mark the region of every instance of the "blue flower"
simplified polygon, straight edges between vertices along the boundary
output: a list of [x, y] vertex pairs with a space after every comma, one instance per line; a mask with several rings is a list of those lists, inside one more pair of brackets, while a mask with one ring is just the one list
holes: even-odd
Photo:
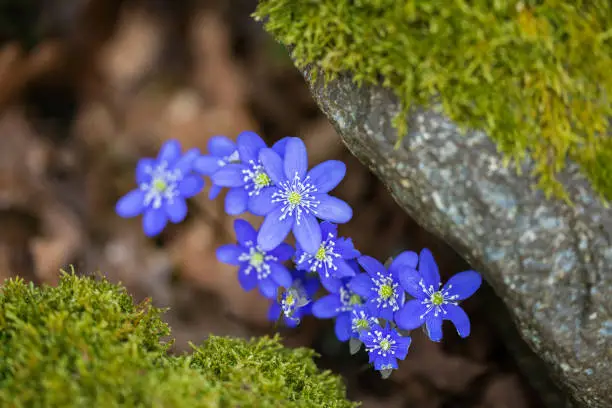
[[284, 159], [271, 149], [262, 149], [259, 154], [259, 158], [273, 186], [262, 200], [257, 203], [257, 213], [267, 215], [258, 234], [258, 244], [265, 249], [275, 247], [286, 238], [291, 230], [300, 246], [305, 252], [316, 253], [322, 241], [321, 229], [317, 218], [336, 223], [345, 223], [352, 218], [352, 209], [346, 202], [326, 194], [337, 186], [346, 173], [346, 166], [341, 161], [326, 161], [316, 166], [307, 173], [307, 152], [303, 141], [292, 136], [286, 142]]
[[351, 337], [359, 339], [364, 332], [370, 331], [372, 327], [379, 324], [378, 319], [372, 316], [370, 312], [367, 308], [362, 305], [356, 305], [350, 313]]
[[311, 253], [304, 251], [298, 244], [296, 255], [296, 269], [309, 271], [318, 273], [324, 287], [331, 292], [336, 292], [342, 284], [341, 278], [355, 276], [356, 272], [347, 262], [361, 255], [354, 247], [351, 238], [338, 238], [336, 225], [327, 221], [323, 221], [320, 225], [323, 239], [316, 253]]
[[398, 369], [397, 359], [404, 360], [407, 354], [412, 339], [408, 336], [402, 336], [394, 329], [387, 324], [384, 328], [378, 325], [374, 325], [367, 331], [362, 332], [360, 339], [364, 344], [369, 355], [369, 362], [374, 364], [374, 368], [379, 371], [383, 370]]
[[367, 299], [367, 304], [371, 313], [376, 317], [392, 320], [395, 312], [397, 312], [404, 303], [405, 299], [405, 293], [401, 288], [399, 282], [399, 277], [403, 269], [408, 268], [414, 268], [418, 261], [418, 256], [415, 252], [405, 251], [396, 257], [387, 270], [380, 262], [369, 256], [362, 256], [358, 258], [358, 262], [365, 270], [368, 274], [359, 274], [352, 279], [349, 285], [353, 291]]
[[126, 218], [133, 217], [143, 214], [143, 229], [146, 235], [150, 237], [158, 235], [165, 227], [169, 219], [173, 224], [183, 221], [187, 213], [186, 199], [192, 197], [201, 191], [204, 185], [202, 178], [192, 173], [192, 166], [194, 161], [199, 155], [199, 149], [190, 149], [182, 156], [179, 141], [170, 140], [162, 146], [156, 159], [150, 158], [143, 158], [138, 162], [136, 170], [136, 180], [138, 187], [119, 199], [116, 205], [116, 211], [119, 216]]
[[443, 338], [442, 327], [443, 320], [450, 320], [456, 328], [459, 335], [464, 338], [470, 334], [470, 321], [464, 310], [458, 306], [458, 302], [468, 298], [480, 287], [482, 280], [480, 274], [471, 270], [458, 273], [449, 279], [447, 283], [442, 288], [438, 267], [431, 252], [427, 249], [423, 249], [419, 256], [418, 272], [413, 268], [406, 268], [400, 276], [400, 282], [403, 288], [416, 299], [407, 301], [405, 305], [395, 314], [395, 321], [398, 327], [407, 330], [415, 329], [425, 324], [429, 338], [434, 341], [439, 341]]
[[234, 223], [234, 227], [238, 243], [221, 246], [216, 251], [217, 258], [222, 262], [240, 267], [238, 275], [239, 281], [244, 290], [249, 291], [258, 286], [261, 293], [268, 298], [275, 298], [279, 287], [289, 288], [292, 283], [292, 275], [282, 263], [290, 259], [295, 250], [288, 244], [282, 244], [269, 251], [265, 251], [256, 245], [257, 231], [247, 222], [238, 218]]
[[304, 271], [293, 271], [293, 283], [270, 307], [268, 314], [269, 320], [274, 321], [278, 320], [282, 316], [284, 325], [288, 327], [296, 327], [300, 323], [302, 318], [311, 314], [312, 304], [312, 300], [320, 285], [317, 277], [309, 276]]
[[[257, 213], [255, 203], [261, 193], [265, 195], [261, 198], [266, 199], [266, 189], [273, 184], [265, 172], [258, 158], [259, 149], [268, 147], [261, 137], [253, 132], [247, 131], [239, 134], [236, 143], [223, 136], [217, 136], [210, 139], [208, 145], [209, 155], [203, 156], [194, 163], [194, 169], [202, 174], [211, 176], [213, 184], [209, 193], [209, 198], [215, 199], [224, 187], [230, 187], [225, 199], [225, 211], [230, 215], [238, 215], [248, 210], [256, 215], [266, 215]], [[281, 139], [271, 148], [283, 157], [286, 140]]]
[[335, 331], [337, 338], [341, 341], [346, 341], [353, 336], [351, 313], [354, 309], [363, 304], [363, 299], [357, 294], [350, 290], [347, 284], [350, 279], [344, 279], [340, 287], [334, 292], [323, 297], [315, 302], [312, 308], [312, 312], [315, 317], [323, 319], [336, 317], [335, 324]]

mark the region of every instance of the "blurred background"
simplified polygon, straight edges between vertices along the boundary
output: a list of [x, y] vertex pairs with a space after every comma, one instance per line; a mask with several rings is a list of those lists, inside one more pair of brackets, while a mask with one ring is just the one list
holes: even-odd
[[[255, 292], [246, 293], [239, 287], [235, 268], [219, 263], [214, 254], [216, 247], [233, 241], [232, 218], [223, 214], [223, 198], [210, 202], [206, 192], [191, 200], [187, 221], [170, 227], [156, 240], [147, 239], [141, 231], [140, 219], [122, 220], [113, 213], [116, 200], [135, 186], [134, 168], [138, 158], [155, 155], [164, 140], [176, 137], [186, 148], [197, 147], [205, 152], [208, 139], [215, 134], [235, 138], [243, 130], [255, 130], [270, 143], [289, 135], [304, 138], [312, 165], [331, 158], [345, 161], [348, 175], [335, 193], [353, 206], [355, 216], [349, 224], [340, 227], [340, 234], [352, 237], [358, 249], [383, 261], [405, 248], [416, 251], [429, 246], [438, 261], [443, 278], [469, 268], [450, 248], [417, 226], [395, 203], [382, 184], [346, 150], [331, 125], [318, 110], [299, 72], [294, 69], [284, 49], [272, 41], [250, 17], [257, 0], [0, 0], [0, 278], [18, 275], [37, 283], [55, 283], [60, 269], [72, 264], [80, 274], [102, 273], [115, 282], [122, 281], [138, 301], [151, 296], [157, 306], [171, 308], [165, 316], [176, 338], [175, 352], [186, 351], [188, 341], [200, 342], [210, 334], [251, 337], [275, 332], [274, 325], [266, 320], [268, 301]], [[474, 324], [468, 340], [460, 340], [450, 325], [446, 326], [444, 344], [431, 343], [420, 330], [414, 332], [410, 354], [388, 381], [367, 367], [366, 355], [349, 356], [348, 346], [335, 340], [332, 322], [306, 319], [297, 330], [280, 330], [288, 346], [310, 346], [320, 353], [319, 365], [344, 375], [350, 398], [363, 401], [363, 407], [538, 407], [542, 404], [521, 375], [495, 327], [488, 320], [481, 292], [464, 305]]]

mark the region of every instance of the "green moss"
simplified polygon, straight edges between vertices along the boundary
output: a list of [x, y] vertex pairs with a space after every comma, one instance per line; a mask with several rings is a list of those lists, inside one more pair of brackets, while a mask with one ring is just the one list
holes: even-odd
[[498, 148], [518, 166], [526, 156], [536, 160], [535, 172], [539, 178], [539, 185], [546, 193], [567, 199], [566, 192], [556, 177], [568, 158], [576, 161], [604, 200], [612, 198], [612, 145], [609, 137], [612, 106], [608, 99], [612, 88], [612, 3], [607, 0], [544, 0], [534, 1], [480, 0], [467, 1], [403, 0], [261, 0], [255, 17], [266, 19], [266, 29], [284, 45], [291, 46], [293, 59], [300, 68], [311, 62], [321, 69], [328, 80], [342, 72], [350, 72], [357, 83], [379, 83], [394, 90], [405, 110], [394, 121], [401, 137], [407, 132], [404, 115], [413, 103], [428, 106], [439, 102], [448, 116], [464, 127], [481, 129], [497, 142]]
[[35, 287], [20, 280], [7, 280], [0, 292], [0, 407], [166, 407], [171, 408], [192, 407], [355, 407], [355, 403], [346, 400], [344, 387], [339, 377], [318, 370], [312, 359], [314, 352], [304, 349], [285, 349], [277, 338], [262, 338], [249, 341], [212, 336], [200, 347], [193, 346], [193, 353], [177, 356], [168, 355], [169, 342], [160, 341], [171, 332], [160, 318], [162, 311], [151, 306], [148, 301], [135, 306], [125, 289], [105, 281], [78, 277], [73, 274], [63, 274], [57, 287]]

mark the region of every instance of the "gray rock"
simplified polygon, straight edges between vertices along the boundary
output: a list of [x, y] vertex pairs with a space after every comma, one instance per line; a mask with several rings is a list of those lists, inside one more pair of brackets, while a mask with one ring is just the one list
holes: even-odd
[[[417, 109], [407, 118], [410, 130], [399, 149], [393, 149], [398, 136], [390, 121], [400, 109], [397, 100], [390, 91], [377, 87], [356, 87], [349, 77], [341, 77], [324, 87], [321, 76], [310, 88], [320, 107], [332, 122], [350, 150], [385, 183], [398, 203], [422, 226], [448, 243], [476, 269], [481, 271], [498, 296], [503, 299], [523, 338], [545, 363], [553, 377], [561, 382], [580, 406], [612, 408], [612, 212], [604, 207], [572, 163], [559, 177], [568, 190], [574, 206], [553, 199], [547, 200], [542, 192], [532, 188], [536, 180], [529, 175], [533, 163], [525, 163], [521, 177], [511, 168], [505, 168], [493, 142], [483, 132], [471, 131], [462, 134], [456, 125], [439, 113]], [[304, 75], [308, 80], [312, 73], [312, 67], [304, 69]]]

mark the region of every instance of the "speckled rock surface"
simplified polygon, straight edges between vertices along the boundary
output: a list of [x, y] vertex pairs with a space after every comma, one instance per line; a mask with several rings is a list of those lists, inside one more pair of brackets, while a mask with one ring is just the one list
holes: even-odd
[[[481, 132], [460, 133], [455, 125], [440, 114], [430, 111], [417, 110], [407, 118], [410, 130], [399, 149], [394, 149], [397, 135], [390, 122], [398, 110], [397, 101], [390, 92], [377, 87], [357, 88], [347, 76], [323, 86], [321, 78], [310, 87], [319, 105], [335, 126], [350, 150], [384, 182], [400, 205], [424, 227], [445, 240], [481, 272], [508, 307], [523, 338], [547, 365], [550, 373], [560, 381], [579, 404], [588, 407], [612, 407], [612, 210], [604, 208], [575, 167], [570, 165], [561, 178], [568, 189], [575, 206], [545, 198], [541, 192], [531, 189], [535, 180], [529, 176], [530, 163], [526, 164], [522, 176], [504, 167], [492, 141]], [[308, 78], [312, 73], [308, 67], [303, 74]]]

